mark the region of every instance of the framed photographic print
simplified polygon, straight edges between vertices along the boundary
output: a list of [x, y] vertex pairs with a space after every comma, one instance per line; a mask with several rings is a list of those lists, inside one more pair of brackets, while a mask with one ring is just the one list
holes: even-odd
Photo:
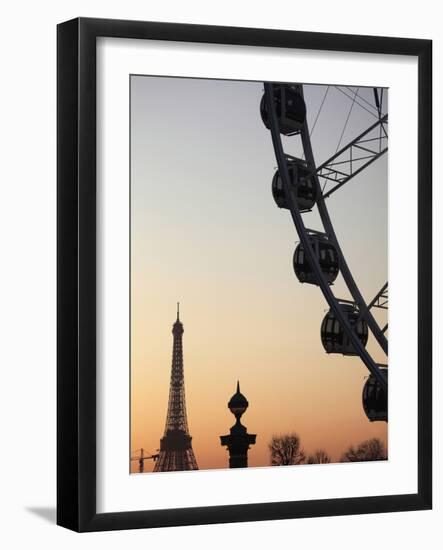
[[424, 40], [81, 18], [58, 25], [58, 524], [79, 531], [90, 531], [429, 509], [432, 503], [432, 447], [431, 402], [432, 296], [431, 41]]

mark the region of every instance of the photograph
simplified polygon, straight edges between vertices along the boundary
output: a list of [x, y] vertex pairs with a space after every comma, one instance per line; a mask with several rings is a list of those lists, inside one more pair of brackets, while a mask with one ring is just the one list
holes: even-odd
[[443, 389], [441, 332], [443, 225], [438, 214], [443, 201], [443, 186], [432, 180], [435, 151], [442, 151], [443, 109], [432, 100], [443, 93], [443, 38], [439, 4], [426, 0], [413, 10], [377, 0], [363, 12], [355, 1], [272, 2], [109, 2], [102, 0], [24, 2], [5, 2], [2, 33], [3, 102], [2, 215], [2, 379], [1, 528], [0, 547], [10, 550], [34, 548], [73, 550], [119, 550], [129, 545], [149, 550], [225, 550], [228, 545], [263, 550], [296, 546], [333, 550], [438, 549], [443, 524], [443, 484], [435, 482], [443, 455], [439, 388]]
[[130, 439], [127, 464], [132, 475], [179, 471], [286, 466], [307, 466], [389, 460], [388, 421], [388, 134], [389, 88], [353, 86], [352, 80], [341, 85], [288, 82], [264, 82], [131, 74], [129, 78], [130, 139]]

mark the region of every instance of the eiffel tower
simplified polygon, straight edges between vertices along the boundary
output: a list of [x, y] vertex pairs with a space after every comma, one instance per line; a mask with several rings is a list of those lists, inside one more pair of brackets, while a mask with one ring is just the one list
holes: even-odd
[[187, 421], [185, 398], [182, 337], [184, 332], [183, 325], [179, 318], [179, 302], [177, 308], [177, 318], [172, 330], [173, 338], [173, 351], [168, 408], [164, 435], [160, 441], [160, 452], [154, 468], [154, 472], [169, 471], [197, 470], [198, 468], [192, 447]]

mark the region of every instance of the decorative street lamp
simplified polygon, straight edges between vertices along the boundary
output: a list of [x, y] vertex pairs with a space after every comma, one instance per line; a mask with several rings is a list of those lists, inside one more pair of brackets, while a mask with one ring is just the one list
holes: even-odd
[[246, 427], [241, 424], [240, 419], [248, 407], [249, 403], [245, 397], [240, 391], [239, 381], [237, 383], [237, 390], [228, 403], [228, 407], [236, 419], [236, 423], [230, 429], [230, 435], [220, 436], [221, 446], [226, 446], [229, 452], [229, 467], [233, 468], [248, 467], [248, 450], [250, 446], [255, 444], [256, 440], [256, 434], [248, 434]]

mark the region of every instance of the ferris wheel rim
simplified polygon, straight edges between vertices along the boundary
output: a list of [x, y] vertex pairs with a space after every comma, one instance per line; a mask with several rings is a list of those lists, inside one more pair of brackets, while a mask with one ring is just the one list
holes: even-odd
[[[356, 283], [351, 271], [347, 263], [334, 229], [334, 227], [326, 205], [325, 199], [319, 182], [315, 162], [312, 151], [312, 146], [308, 129], [307, 121], [305, 121], [304, 127], [301, 133], [304, 153], [306, 159], [310, 158], [310, 163], [315, 170], [313, 171], [315, 183], [319, 192], [316, 204], [323, 224], [328, 236], [336, 248], [341, 260], [340, 265], [340, 271], [353, 298], [360, 310], [365, 312], [365, 318], [375, 338], [386, 355], [388, 355], [388, 342], [374, 318]], [[300, 84], [300, 90], [303, 97], [303, 86]]]
[[[320, 288], [326, 300], [361, 359], [370, 372], [377, 380], [383, 389], [387, 391], [387, 380], [378, 367], [377, 364], [361, 342], [349, 322], [322, 271], [310, 243], [308, 232], [303, 220], [301, 212], [290, 190], [289, 175], [274, 103], [272, 83], [265, 81], [264, 86], [266, 103], [268, 112], [269, 128], [271, 133], [274, 150], [285, 194], [288, 198], [288, 205], [293, 221], [310, 263], [311, 267], [314, 271]], [[319, 211], [325, 231], [329, 239], [329, 228], [334, 238], [333, 245], [337, 244], [339, 254], [344, 261], [344, 265], [347, 266], [336, 236], [328, 211], [323, 199], [313, 156], [307, 121], [305, 120], [301, 132], [302, 141], [305, 158], [311, 166], [316, 187], [319, 194], [316, 202], [317, 206], [321, 203]], [[355, 282], [348, 267], [347, 269], [354, 283], [353, 290], [357, 289], [357, 295], [360, 299], [356, 304], [361, 312], [363, 309], [368, 317], [372, 315]], [[296, 85], [302, 91], [302, 85]], [[348, 286], [354, 299], [354, 294]], [[345, 280], [347, 286], [349, 281]], [[371, 330], [375, 336], [371, 326]]]

